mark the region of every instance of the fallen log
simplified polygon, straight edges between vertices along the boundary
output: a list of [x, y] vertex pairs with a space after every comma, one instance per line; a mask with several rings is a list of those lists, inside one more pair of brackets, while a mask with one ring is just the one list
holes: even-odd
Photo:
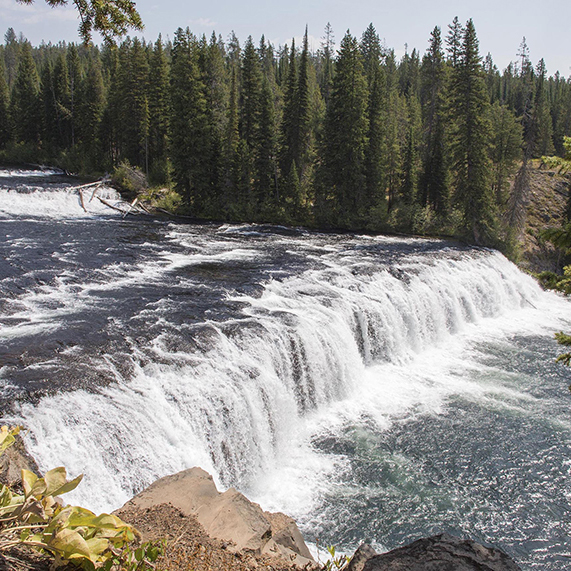
[[126, 212], [122, 209], [118, 207], [113, 205], [104, 199], [100, 198], [102, 197], [97, 196], [97, 199], [106, 206], [123, 214]]
[[91, 202], [95, 196], [97, 192], [102, 184], [103, 183], [99, 183], [94, 189], [89, 202]]
[[137, 203], [139, 199], [138, 198], [138, 197], [133, 200], [133, 201], [129, 206], [127, 210], [124, 212], [123, 217], [124, 218], [128, 215]]
[[83, 194], [82, 190], [78, 190], [79, 197], [81, 206], [86, 213], [87, 213], [87, 210], [85, 206]]

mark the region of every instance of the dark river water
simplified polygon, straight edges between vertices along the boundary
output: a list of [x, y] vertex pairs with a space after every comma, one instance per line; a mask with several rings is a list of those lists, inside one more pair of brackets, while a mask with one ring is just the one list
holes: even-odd
[[[84, 482], [68, 499], [100, 512], [115, 509], [158, 477], [198, 465], [211, 472], [220, 488], [235, 486], [266, 508], [294, 515], [308, 541], [350, 552], [365, 538], [382, 551], [442, 530], [494, 545], [509, 553], [523, 569], [563, 570], [569, 567], [571, 439], [569, 369], [553, 362], [559, 350], [552, 337], [556, 330], [571, 330], [571, 306], [566, 299], [542, 290], [499, 253], [443, 241], [314, 233], [296, 229], [255, 225], [194, 225], [121, 215], [85, 192], [85, 213], [69, 178], [53, 173], [0, 171], [0, 404], [3, 421], [27, 426], [26, 442], [43, 470], [64, 464], [71, 475], [85, 473]], [[111, 189], [100, 189], [100, 196], [111, 203], [120, 199]]]

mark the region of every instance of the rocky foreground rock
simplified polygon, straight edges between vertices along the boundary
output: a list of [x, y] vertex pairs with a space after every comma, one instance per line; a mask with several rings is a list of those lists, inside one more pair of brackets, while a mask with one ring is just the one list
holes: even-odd
[[178, 509], [184, 516], [194, 517], [210, 537], [227, 542], [226, 548], [233, 553], [245, 552], [257, 556], [264, 556], [279, 559], [293, 567], [309, 569], [318, 567], [304, 541], [295, 521], [285, 514], [264, 512], [259, 505], [248, 500], [244, 495], [232, 488], [222, 493], [217, 490], [211, 475], [200, 468], [192, 468], [158, 480], [131, 500], [115, 513], [129, 521], [129, 512], [147, 510], [166, 504]]

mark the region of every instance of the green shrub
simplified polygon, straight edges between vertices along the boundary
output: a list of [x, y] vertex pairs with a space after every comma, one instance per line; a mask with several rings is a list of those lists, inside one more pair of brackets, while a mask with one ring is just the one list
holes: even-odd
[[131, 166], [127, 161], [122, 161], [114, 170], [111, 177], [111, 184], [120, 191], [132, 194], [138, 194], [148, 188], [148, 183], [146, 175], [140, 168]]
[[[64, 506], [58, 495], [74, 490], [81, 481], [83, 474], [69, 481], [64, 467], [57, 467], [40, 477], [28, 470], [22, 470], [23, 494], [16, 493], [8, 486], [3, 485], [0, 491], [0, 552], [19, 546], [27, 546], [54, 555], [54, 567], [72, 563], [88, 571], [103, 569], [107, 571], [140, 571], [153, 568], [152, 564], [162, 552], [164, 545], [160, 543], [147, 543], [133, 549], [130, 544], [140, 535], [137, 530], [114, 515], [104, 514], [98, 515], [80, 506]], [[20, 427], [9, 428], [4, 425], [0, 430], [0, 455], [14, 443]]]

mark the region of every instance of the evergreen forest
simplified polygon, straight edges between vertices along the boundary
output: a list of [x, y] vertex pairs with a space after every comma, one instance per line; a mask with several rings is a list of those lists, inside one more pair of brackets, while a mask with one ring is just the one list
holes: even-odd
[[437, 27], [428, 35], [426, 53], [407, 50], [401, 60], [382, 42], [372, 23], [359, 38], [347, 31], [336, 47], [332, 27], [327, 25], [320, 50], [310, 52], [307, 31], [300, 45], [272, 46], [263, 36], [261, 40], [199, 36], [179, 27], [171, 41], [127, 38], [119, 44], [43, 44], [36, 48], [10, 28], [0, 49], [0, 159], [6, 162], [45, 162], [82, 174], [104, 173], [126, 164], [143, 171], [152, 185], [171, 185], [180, 196], [185, 214], [197, 219], [306, 225], [317, 228], [455, 235], [474, 243], [494, 246], [509, 243], [523, 223], [530, 162], [546, 155], [565, 155], [564, 139], [571, 134], [571, 78], [548, 74], [544, 60], [532, 64], [524, 37], [514, 61], [501, 72], [489, 54], [482, 58], [473, 21], [462, 24], [456, 17], [444, 33]]

